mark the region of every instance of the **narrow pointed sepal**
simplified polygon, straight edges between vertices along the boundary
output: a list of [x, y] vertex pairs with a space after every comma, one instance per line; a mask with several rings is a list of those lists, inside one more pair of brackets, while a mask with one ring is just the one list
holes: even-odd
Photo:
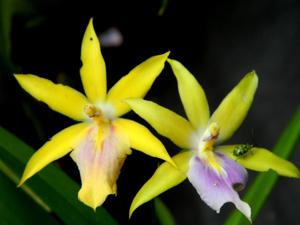
[[82, 67], [81, 67], [80, 71], [82, 83], [86, 94], [89, 100], [93, 103], [97, 103], [97, 102], [105, 100], [106, 92], [106, 68], [104, 59], [101, 52], [99, 40], [95, 32], [93, 25], [93, 21], [91, 18], [87, 27], [82, 41], [81, 54]]
[[85, 136], [89, 125], [85, 123], [81, 123], [69, 127], [61, 131], [55, 135], [36, 152], [33, 155], [28, 162], [24, 171], [21, 179], [18, 186], [20, 186], [28, 179], [32, 176], [50, 163], [62, 157], [74, 149], [82, 140]]
[[144, 126], [134, 121], [126, 119], [118, 118], [114, 123], [114, 124], [117, 128], [118, 129], [123, 131], [123, 133], [127, 135], [129, 140], [129, 144], [131, 148], [135, 149], [153, 157], [156, 157], [166, 161], [176, 167], [175, 163], [173, 161], [162, 143]]
[[278, 173], [279, 175], [294, 178], [300, 178], [300, 172], [298, 168], [294, 164], [289, 161], [279, 157], [267, 149], [254, 147], [248, 150], [246, 154], [237, 157], [234, 153], [235, 149], [240, 145], [229, 145], [227, 146], [220, 146], [215, 150], [224, 153], [229, 157], [235, 160], [246, 168], [256, 171], [263, 172], [267, 171], [271, 169]]
[[223, 142], [230, 138], [239, 127], [245, 118], [252, 103], [254, 98], [258, 83], [258, 78], [254, 70], [246, 75], [244, 77], [224, 99], [216, 110], [213, 114], [209, 121], [209, 124], [213, 123], [217, 123], [220, 129], [220, 132], [217, 141], [219, 143]]
[[179, 184], [185, 180], [188, 169], [188, 162], [192, 156], [192, 152], [188, 151], [187, 152], [183, 152], [176, 155], [172, 159], [177, 166], [177, 168], [166, 162], [160, 165], [153, 175], [142, 187], [138, 192], [134, 198], [131, 204], [129, 212], [129, 217], [131, 217], [134, 211], [139, 207], [145, 203], [153, 199], [162, 193], [175, 186]]
[[157, 104], [153, 102], [140, 99], [129, 99], [125, 101], [130, 107], [133, 111], [149, 123], [158, 133], [167, 138], [180, 147], [185, 148], [190, 148], [192, 141], [192, 137], [194, 130], [190, 123], [185, 119], [172, 111]]
[[50, 80], [33, 75], [27, 74], [15, 74], [15, 77], [22, 88], [36, 99], [45, 103], [53, 110], [69, 117], [75, 120], [83, 120], [87, 118], [84, 113], [84, 109], [88, 102], [84, 95], [72, 88], [61, 84], [55, 84]]
[[164, 67], [165, 63], [170, 52], [169, 52], [151, 57], [137, 66], [133, 69], [125, 76], [120, 79], [110, 90], [107, 97], [107, 101], [112, 104], [116, 110], [116, 115], [120, 116], [130, 111], [129, 106], [122, 100], [129, 98], [143, 98], [147, 93], [155, 80], [159, 75]]
[[199, 129], [204, 128], [207, 124], [209, 117], [209, 108], [205, 93], [201, 86], [192, 74], [179, 62], [175, 60], [169, 59], [167, 61], [171, 66], [177, 80], [178, 85], [178, 89], [180, 96], [182, 102], [187, 116], [190, 122], [191, 122], [195, 129]]

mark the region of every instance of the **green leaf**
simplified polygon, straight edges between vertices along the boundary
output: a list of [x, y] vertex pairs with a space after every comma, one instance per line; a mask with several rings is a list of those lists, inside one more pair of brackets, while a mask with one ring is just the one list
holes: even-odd
[[7, 178], [4, 174], [0, 173], [0, 215], [1, 221], [0, 219], [0, 224], [29, 225], [35, 224], [52, 225], [60, 225], [60, 223], [55, 220], [50, 214], [45, 211], [32, 201], [30, 197], [24, 193], [21, 189], [17, 189], [14, 183]]
[[[24, 185], [22, 187], [33, 199], [45, 209], [50, 211], [55, 214], [67, 225], [83, 225], [87, 224], [92, 225], [116, 225], [118, 224], [103, 207], [99, 207], [96, 212], [87, 207], [77, 199], [77, 194], [80, 186], [71, 179], [61, 170], [52, 164], [44, 169], [32, 178]], [[28, 160], [33, 153], [33, 149], [20, 140], [12, 134], [5, 130], [4, 128], [0, 127], [0, 162], [2, 162], [2, 167], [0, 163], [0, 170], [10, 178], [13, 182], [17, 183]]]
[[176, 225], [176, 224], [173, 217], [171, 213], [167, 207], [164, 203], [160, 198], [155, 198], [154, 202], [155, 210], [156, 215], [159, 221], [160, 225]]
[[11, 72], [15, 66], [12, 61], [11, 56], [11, 34], [13, 23], [12, 25], [14, 15], [22, 15], [26, 17], [30, 17], [32, 19], [28, 22], [34, 23], [38, 23], [42, 18], [37, 15], [38, 13], [33, 1], [29, 0], [0, 0], [0, 66], [2, 71]]
[[[259, 174], [254, 181], [244, 197], [244, 201], [250, 204], [252, 211], [252, 218], [254, 221], [262, 207], [263, 207], [264, 203], [272, 190], [279, 176], [273, 171], [268, 172]], [[289, 123], [286, 129], [285, 129], [275, 147], [273, 152], [284, 159], [288, 159], [298, 141], [300, 134], [300, 106]], [[250, 223], [239, 211], [235, 210], [226, 221], [224, 225], [245, 225]]]
[[163, 16], [168, 5], [169, 1], [170, 0], [162, 0], [162, 2], [159, 10], [158, 13], [159, 16]]

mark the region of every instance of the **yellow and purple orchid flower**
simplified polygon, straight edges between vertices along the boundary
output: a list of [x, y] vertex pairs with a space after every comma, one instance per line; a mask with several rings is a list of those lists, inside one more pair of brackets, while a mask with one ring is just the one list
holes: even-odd
[[100, 44], [94, 29], [91, 19], [85, 32], [82, 43], [81, 58], [83, 64], [80, 72], [83, 85], [86, 96], [70, 87], [59, 84], [55, 84], [49, 80], [33, 75], [14, 75], [23, 89], [38, 100], [44, 102], [52, 109], [68, 117], [80, 122], [61, 131], [54, 136], [32, 156], [27, 164], [19, 185], [21, 185], [29, 178], [53, 161], [71, 152], [72, 159], [76, 162], [80, 172], [82, 186], [78, 194], [79, 199], [87, 205], [95, 209], [103, 203], [109, 194], [116, 194], [116, 182], [125, 159], [131, 152], [131, 148], [138, 150], [153, 157], [162, 159], [174, 165], [162, 143], [144, 126], [131, 120], [119, 118], [130, 110], [129, 106], [122, 100], [134, 97], [143, 98], [146, 94], [163, 68], [169, 54], [168, 52], [164, 54], [151, 57], [133, 69], [110, 89], [107, 94], [106, 79], [106, 70], [105, 63], [100, 50]]
[[265, 171], [272, 169], [281, 175], [289, 177], [300, 178], [300, 172], [291, 162], [284, 160], [263, 148], [254, 147], [250, 145], [230, 145], [220, 146], [221, 143], [229, 139], [241, 124], [245, 117], [253, 100], [258, 83], [258, 78], [255, 72], [248, 73], [233, 90], [229, 93], [210, 118], [209, 108], [205, 94], [202, 88], [190, 72], [179, 62], [175, 60], [168, 59], [177, 80], [179, 92], [188, 120], [165, 108], [153, 102], [140, 99], [132, 99], [126, 100], [132, 110], [144, 119], [160, 134], [168, 138], [179, 147], [189, 150], [175, 155], [172, 159], [176, 163], [177, 168], [165, 163], [159, 166], [152, 177], [144, 184], [135, 197], [130, 208], [130, 216], [138, 207], [167, 190], [181, 183], [187, 178], [195, 188], [203, 201], [218, 213], [225, 203], [232, 202], [251, 222], [251, 210], [248, 204], [240, 199], [237, 191], [242, 190], [245, 185], [247, 178], [246, 168], [258, 171]]

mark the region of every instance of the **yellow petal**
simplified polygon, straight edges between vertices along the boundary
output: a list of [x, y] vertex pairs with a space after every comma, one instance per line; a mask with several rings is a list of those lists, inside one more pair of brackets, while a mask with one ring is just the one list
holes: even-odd
[[181, 63], [175, 60], [168, 59], [169, 64], [170, 64], [175, 75], [177, 80], [180, 97], [182, 102], [187, 116], [189, 120], [195, 128], [204, 128], [207, 124], [209, 117], [209, 108], [205, 93], [202, 88], [195, 78]]
[[91, 18], [87, 27], [83, 38], [81, 50], [81, 56], [82, 66], [80, 70], [81, 78], [84, 89], [87, 96], [90, 101], [94, 103], [104, 100], [106, 95], [106, 69], [105, 62], [101, 53], [99, 41], [94, 29], [93, 25], [93, 21]]
[[262, 148], [257, 148], [255, 147], [249, 150], [248, 153], [243, 156], [234, 156], [233, 152], [236, 145], [231, 145], [227, 146], [221, 146], [216, 149], [225, 154], [229, 157], [235, 160], [246, 168], [256, 171], [262, 172], [267, 171], [271, 169], [275, 171], [280, 175], [289, 177], [300, 178], [300, 172], [298, 168], [292, 163], [274, 154], [270, 151], [266, 149]]
[[19, 186], [23, 184], [25, 181], [38, 172], [50, 163], [62, 157], [74, 149], [84, 137], [88, 128], [88, 124], [84, 123], [80, 123], [69, 127], [61, 131], [55, 135], [47, 142], [36, 152], [33, 155], [28, 162], [22, 176]]
[[31, 95], [38, 100], [43, 102], [47, 104], [50, 108], [54, 110], [75, 120], [82, 120], [86, 119], [84, 112], [84, 108], [88, 103], [88, 102], [84, 95], [70, 87], [60, 84], [55, 84], [50, 80], [33, 75], [25, 75], [19, 74], [21, 75], [15, 75], [15, 77], [23, 89]]
[[129, 72], [129, 74], [121, 78], [110, 90], [107, 97], [107, 101], [113, 104], [114, 108], [115, 106], [117, 116], [123, 115], [130, 110], [129, 106], [123, 102], [124, 99], [129, 98], [143, 98], [149, 90], [155, 80], [161, 72], [164, 66], [166, 60], [169, 54], [169, 52], [161, 55], [154, 56], [148, 59], [134, 68], [134, 69]]
[[187, 148], [191, 147], [192, 141], [193, 129], [190, 123], [182, 117], [175, 113], [153, 102], [140, 99], [129, 99], [125, 101], [130, 106], [132, 110], [145, 120], [160, 134], [168, 138], [177, 145], [183, 148]]
[[258, 78], [255, 72], [253, 71], [245, 76], [239, 83], [225, 98], [214, 113], [209, 121], [209, 124], [216, 122], [220, 128], [220, 133], [217, 141], [220, 143], [230, 138], [238, 128], [243, 121], [252, 103], [258, 83]]
[[188, 152], [179, 153], [171, 159], [177, 164], [177, 169], [168, 163], [164, 163], [160, 165], [153, 175], [142, 187], [138, 192], [134, 198], [132, 203], [130, 207], [129, 218], [137, 208], [143, 204], [151, 200], [167, 190], [179, 184], [185, 180], [187, 176], [187, 173], [189, 165], [189, 161], [192, 156], [192, 151], [186, 151]]
[[162, 159], [174, 165], [175, 167], [175, 165], [164, 146], [146, 127], [134, 121], [126, 119], [117, 119], [114, 123], [116, 127], [127, 135], [129, 139], [129, 144], [131, 147], [148, 155]]
[[98, 126], [91, 127], [85, 139], [80, 144], [71, 154], [72, 159], [75, 161], [79, 169], [82, 185], [80, 190], [78, 196], [81, 201], [95, 210], [99, 206], [105, 201], [108, 195], [117, 193], [116, 182], [127, 155], [131, 153], [129, 146], [127, 137], [123, 136], [123, 132], [119, 132], [112, 126], [105, 125], [100, 127]]

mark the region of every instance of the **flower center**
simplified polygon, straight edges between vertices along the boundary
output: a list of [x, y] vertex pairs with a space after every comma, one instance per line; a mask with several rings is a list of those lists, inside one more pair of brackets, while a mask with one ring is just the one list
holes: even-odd
[[197, 147], [197, 152], [199, 157], [203, 160], [211, 167], [217, 171], [219, 172], [223, 171], [221, 166], [217, 160], [213, 151], [215, 143], [218, 137], [219, 133], [219, 126], [215, 123], [211, 123], [207, 128], [200, 139], [200, 140]]
[[95, 106], [91, 104], [90, 104], [86, 106], [84, 110], [86, 115], [87, 115], [89, 119], [93, 120], [95, 122], [99, 125], [101, 125], [108, 122], [108, 120], [100, 109]]
[[112, 121], [116, 118], [114, 109], [112, 105], [107, 103], [97, 103], [96, 105], [90, 104], [86, 105], [84, 109], [84, 113], [85, 113], [89, 120], [93, 122], [91, 128], [90, 132], [93, 132], [92, 136], [95, 143], [95, 149], [101, 150], [102, 148], [103, 141], [107, 138], [110, 133], [113, 133], [114, 127]]
[[200, 139], [200, 141], [198, 145], [198, 152], [199, 154], [206, 153], [213, 150], [214, 145], [219, 134], [219, 126], [216, 124], [218, 123], [213, 123], [209, 125]]

